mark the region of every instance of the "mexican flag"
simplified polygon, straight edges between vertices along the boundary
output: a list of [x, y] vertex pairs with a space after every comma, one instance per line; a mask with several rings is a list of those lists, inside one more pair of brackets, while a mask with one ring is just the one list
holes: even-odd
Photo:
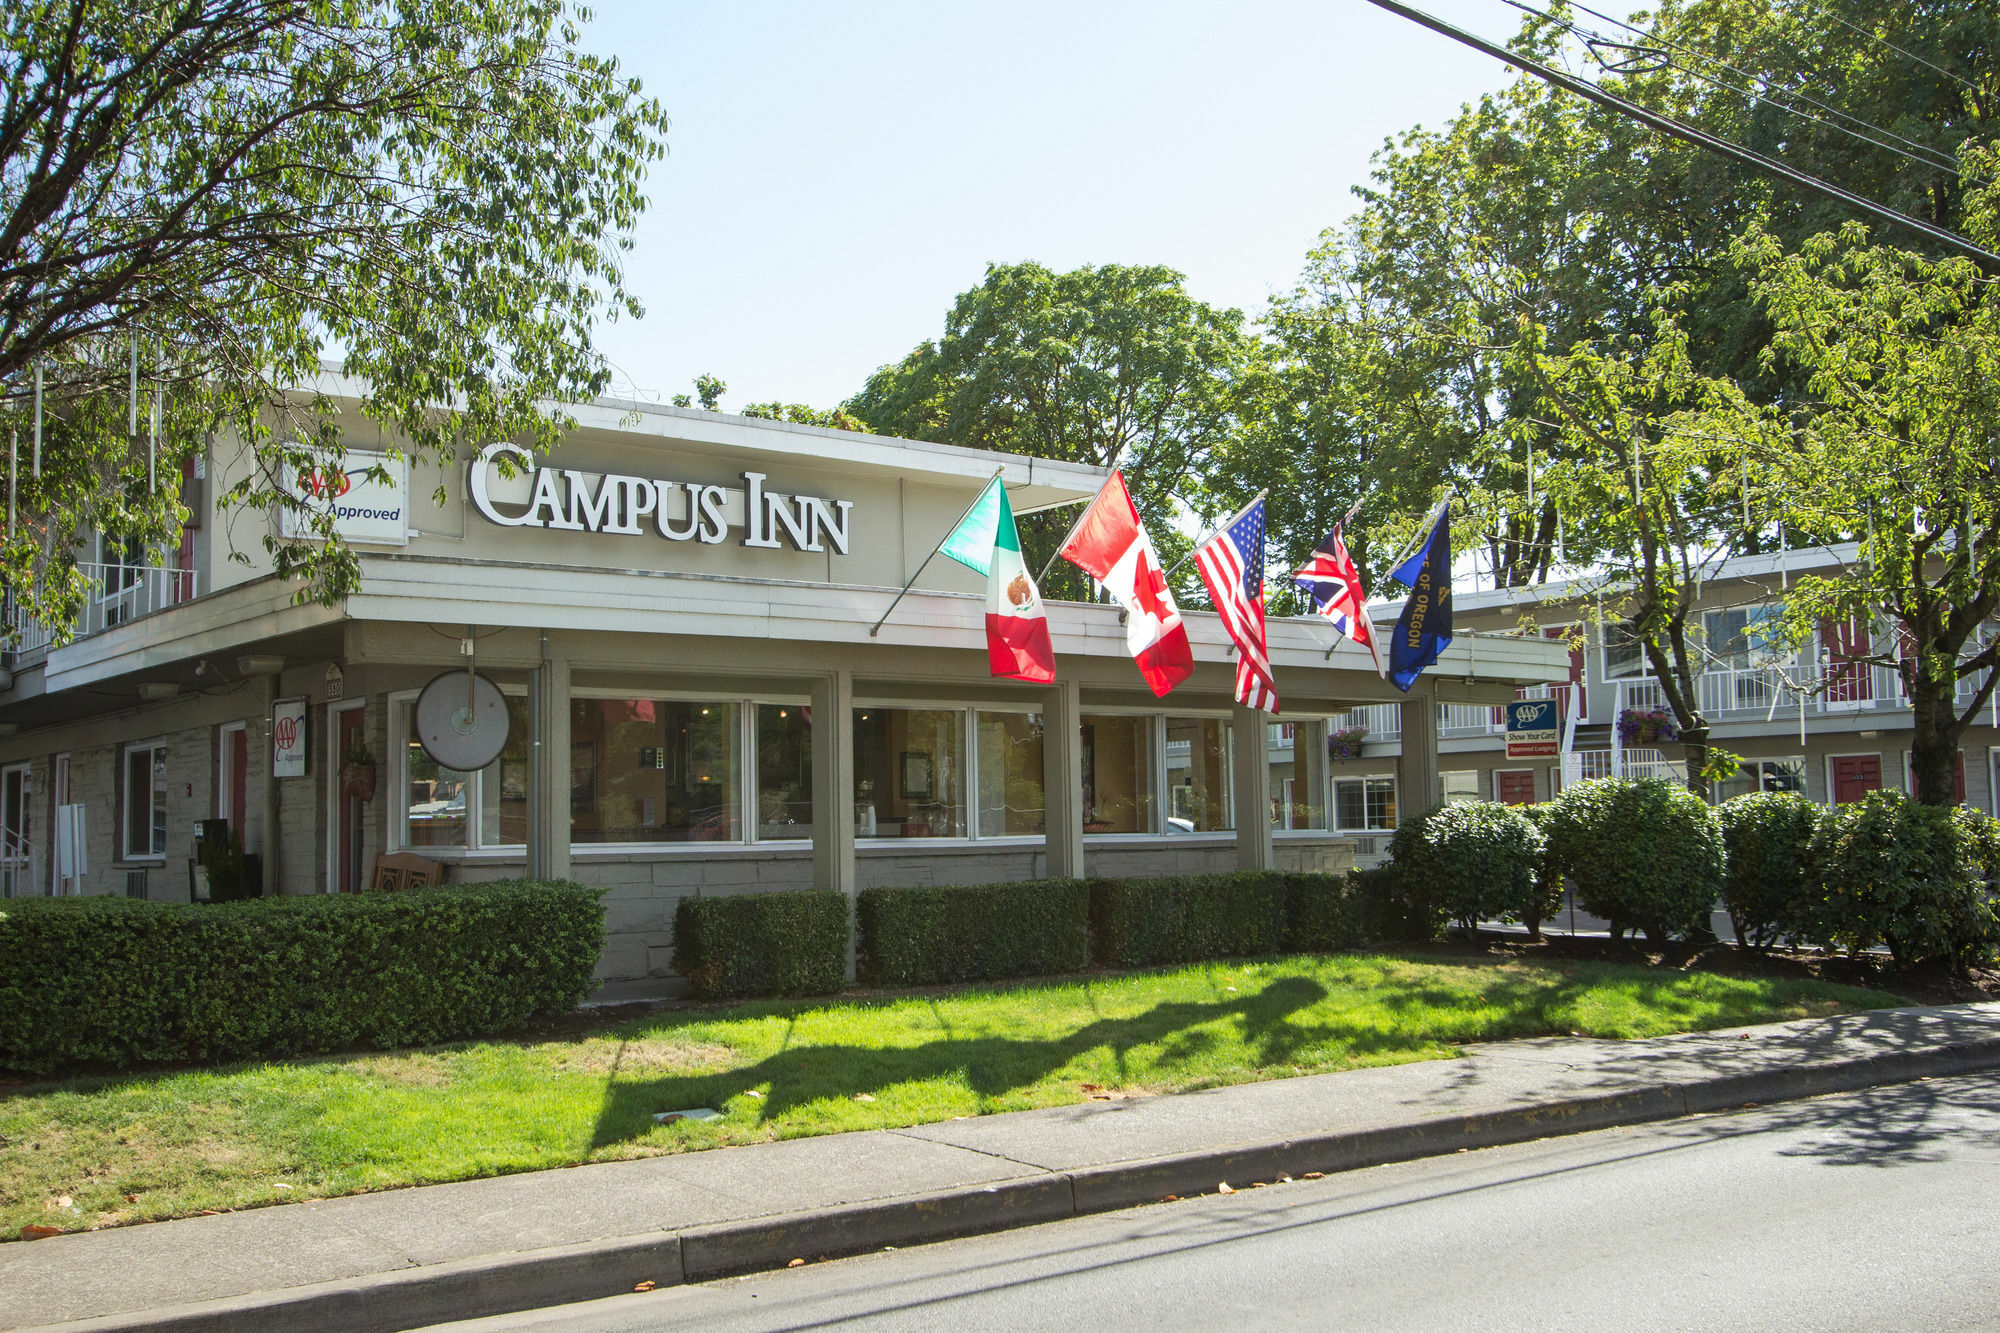
[[996, 475], [938, 549], [942, 554], [988, 577], [986, 625], [991, 673], [996, 676], [1047, 684], [1055, 679], [1053, 647], [1041, 598], [1022, 557], [1017, 528], [1004, 484]]

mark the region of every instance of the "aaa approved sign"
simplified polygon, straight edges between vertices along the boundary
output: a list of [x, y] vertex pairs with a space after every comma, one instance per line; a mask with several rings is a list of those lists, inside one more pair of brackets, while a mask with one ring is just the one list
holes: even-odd
[[306, 777], [307, 763], [306, 699], [298, 698], [277, 701], [273, 706], [272, 721], [272, 773], [274, 778]]
[[1510, 759], [1546, 757], [1556, 757], [1560, 752], [1560, 716], [1557, 700], [1547, 699], [1515, 702], [1506, 706], [1506, 757]]

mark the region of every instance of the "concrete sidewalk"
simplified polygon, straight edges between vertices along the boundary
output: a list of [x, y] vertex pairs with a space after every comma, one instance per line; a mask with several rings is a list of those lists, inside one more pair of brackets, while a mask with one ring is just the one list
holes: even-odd
[[1195, 1093], [1004, 1114], [894, 1131], [870, 1131], [400, 1190], [0, 1245], [0, 1327], [384, 1330], [612, 1295], [647, 1280], [663, 1286], [830, 1256], [1023, 1225], [1318, 1171], [1328, 1172], [1605, 1127], [1838, 1092], [1921, 1077], [2000, 1069], [2000, 1003], [1880, 1011], [1737, 1030], [1630, 1042], [1551, 1038], [1470, 1046], [1462, 1058], [1250, 1084]]

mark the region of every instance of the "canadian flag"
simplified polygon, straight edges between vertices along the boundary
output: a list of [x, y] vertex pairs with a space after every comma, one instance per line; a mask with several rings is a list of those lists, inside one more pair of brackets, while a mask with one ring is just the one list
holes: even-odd
[[1156, 554], [1119, 471], [1114, 471], [1077, 523], [1060, 555], [1101, 583], [1127, 611], [1127, 646], [1151, 690], [1162, 697], [1193, 673], [1194, 665], [1190, 643]]

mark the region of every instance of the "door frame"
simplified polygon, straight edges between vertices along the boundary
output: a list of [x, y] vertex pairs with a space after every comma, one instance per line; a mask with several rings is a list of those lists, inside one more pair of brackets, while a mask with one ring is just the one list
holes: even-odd
[[1847, 754], [1827, 754], [1826, 759], [1826, 775], [1828, 802], [1828, 808], [1837, 808], [1843, 803], [1839, 802], [1835, 765], [1838, 760], [1847, 759], [1871, 758], [1876, 761], [1878, 784], [1876, 790], [1884, 789], [1882, 785], [1885, 776], [1883, 772], [1882, 755], [1878, 752], [1858, 752]]
[[[341, 753], [341, 722], [343, 713], [366, 709], [366, 698], [326, 703], [325, 754], [326, 794], [326, 859], [323, 892], [340, 893], [340, 859], [342, 847], [342, 822], [345, 800], [340, 781]], [[359, 876], [365, 880], [366, 871], [363, 866]]]
[[0, 812], [4, 812], [5, 783], [18, 777], [20, 785], [17, 808], [21, 827], [17, 829], [5, 829], [4, 814], [0, 814], [0, 830], [18, 837], [27, 854], [18, 864], [11, 860], [11, 850], [0, 844], [0, 864], [4, 864], [8, 880], [6, 897], [37, 896], [39, 889], [33, 839], [33, 767], [31, 761], [24, 760], [0, 765]]
[[1502, 775], [1525, 774], [1530, 782], [1530, 800], [1527, 804], [1535, 804], [1533, 797], [1535, 774], [1535, 770], [1532, 766], [1519, 768], [1497, 768], [1493, 769], [1494, 779], [1494, 801], [1504, 803], [1504, 785], [1501, 781]]

